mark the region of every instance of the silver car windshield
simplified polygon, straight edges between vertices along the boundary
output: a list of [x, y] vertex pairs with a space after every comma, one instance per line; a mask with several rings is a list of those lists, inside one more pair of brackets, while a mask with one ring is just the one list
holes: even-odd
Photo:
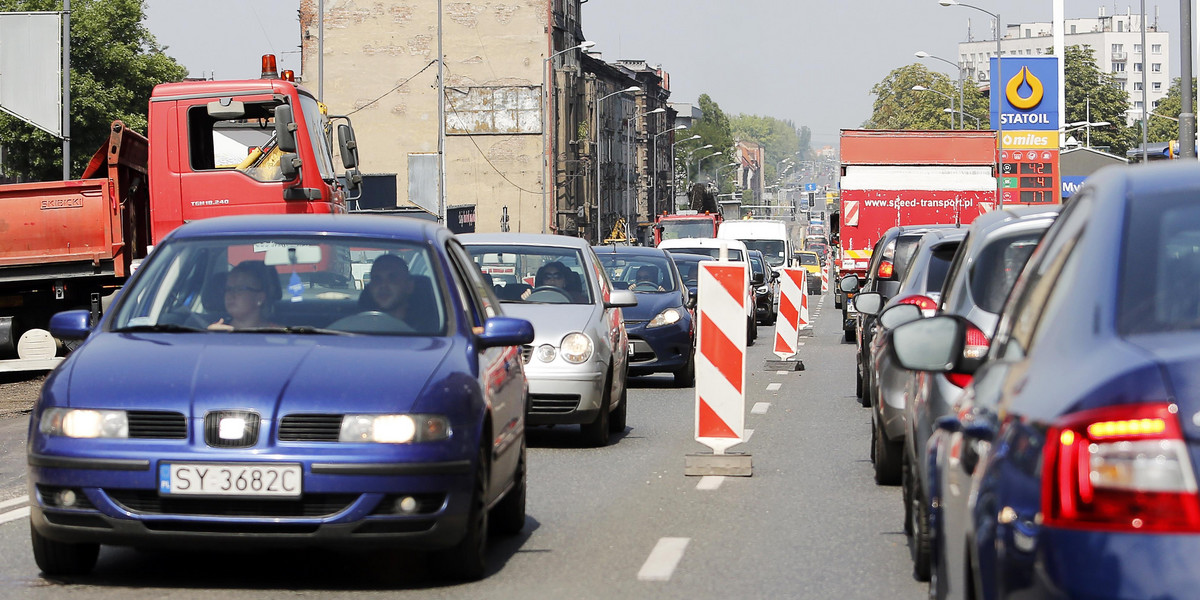
[[209, 239], [178, 238], [158, 247], [123, 293], [111, 328], [117, 331], [149, 331], [264, 332], [402, 335], [445, 335], [447, 321], [445, 303], [430, 250], [425, 246], [393, 241], [373, 241], [356, 238], [339, 239], [329, 236], [299, 237], [273, 237], [257, 235]]
[[567, 304], [593, 304], [591, 270], [585, 266], [582, 252], [575, 248], [520, 245], [491, 244], [487, 245], [465, 245], [467, 250], [482, 271], [491, 275], [497, 297], [503, 302]]

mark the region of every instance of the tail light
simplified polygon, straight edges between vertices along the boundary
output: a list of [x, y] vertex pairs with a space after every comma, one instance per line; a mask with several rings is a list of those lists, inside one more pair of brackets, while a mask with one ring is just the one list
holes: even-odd
[[891, 279], [894, 273], [894, 266], [892, 262], [887, 260], [882, 260], [877, 270], [878, 276], [884, 279]]
[[1194, 471], [1176, 414], [1177, 406], [1165, 402], [1105, 407], [1073, 414], [1061, 420], [1049, 429], [1044, 453], [1042, 507], [1047, 526], [1157, 533], [1200, 532], [1200, 503]]
[[918, 306], [926, 318], [934, 315], [938, 304], [932, 299], [927, 296], [921, 295], [912, 295], [903, 298], [897, 301], [898, 304], [910, 304]]
[[[979, 359], [987, 354], [989, 347], [989, 340], [984, 332], [973, 325], [968, 325], [963, 352], [964, 358]], [[944, 375], [950, 383], [960, 388], [964, 388], [971, 382], [974, 377], [969, 374], [948, 372]]]

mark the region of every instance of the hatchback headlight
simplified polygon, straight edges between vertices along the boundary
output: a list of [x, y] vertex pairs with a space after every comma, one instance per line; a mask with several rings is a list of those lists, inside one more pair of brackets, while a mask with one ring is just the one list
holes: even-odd
[[344, 415], [338, 442], [358, 442], [402, 444], [443, 440], [450, 437], [451, 431], [449, 422], [444, 416], [423, 414], [402, 414], [368, 415]]
[[593, 344], [590, 338], [586, 334], [579, 332], [573, 332], [564, 337], [560, 345], [560, 352], [563, 358], [569, 362], [575, 364], [581, 364], [587, 361], [593, 355]]
[[681, 317], [680, 311], [677, 308], [671, 307], [665, 309], [659, 313], [647, 323], [647, 328], [653, 328], [666, 326], [680, 321]]
[[51, 408], [43, 412], [39, 429], [42, 434], [75, 438], [128, 438], [128, 419], [125, 411], [115, 410], [106, 410]]
[[755, 287], [755, 292], [760, 295], [764, 295], [768, 293], [770, 289], [766, 286], [761, 286], [756, 288]]

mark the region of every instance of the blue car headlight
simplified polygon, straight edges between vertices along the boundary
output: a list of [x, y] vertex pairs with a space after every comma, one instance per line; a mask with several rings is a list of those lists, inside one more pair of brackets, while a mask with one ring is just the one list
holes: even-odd
[[356, 414], [358, 415], [344, 415], [338, 442], [355, 442], [403, 444], [436, 441], [449, 438], [451, 434], [450, 422], [443, 416], [424, 414], [386, 414], [382, 415]]
[[656, 328], [676, 323], [683, 317], [677, 308], [671, 307], [665, 309], [659, 313], [647, 323], [647, 328]]
[[128, 438], [128, 418], [125, 411], [117, 410], [107, 410], [51, 408], [43, 412], [38, 430], [44, 435], [77, 438]]

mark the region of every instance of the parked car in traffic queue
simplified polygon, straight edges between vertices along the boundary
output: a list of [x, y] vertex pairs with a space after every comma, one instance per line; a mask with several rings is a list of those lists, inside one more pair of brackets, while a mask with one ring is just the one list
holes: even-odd
[[932, 372], [974, 375], [952, 414], [938, 421], [939, 429], [962, 435], [936, 467], [930, 506], [938, 535], [932, 591], [940, 597], [1007, 598], [1190, 598], [1200, 586], [1200, 575], [1189, 558], [1200, 551], [1200, 497], [1197, 492], [1197, 443], [1200, 438], [1200, 392], [1195, 375], [1200, 364], [1200, 173], [1189, 163], [1106, 168], [1092, 175], [1048, 230], [1012, 288], [984, 357], [969, 339], [973, 324], [962, 315], [941, 315], [908, 323], [893, 331], [896, 358], [907, 367]]
[[[745, 262], [749, 270], [748, 248], [741, 241], [734, 239], [696, 238], [682, 238], [663, 241], [657, 246], [673, 254], [681, 253], [706, 255], [718, 260], [725, 260], [735, 262]], [[746, 310], [747, 329], [747, 345], [753, 345], [757, 335], [757, 322], [755, 314], [754, 287], [761, 285], [764, 280], [756, 277], [752, 271], [743, 299]]]
[[527, 388], [519, 348], [534, 338], [529, 321], [509, 318], [449, 230], [416, 219], [337, 215], [278, 215], [205, 219], [184, 225], [163, 239], [93, 330], [87, 309], [58, 313], [50, 326], [57, 337], [84, 341], [46, 380], [31, 414], [27, 448], [31, 494], [30, 519], [34, 558], [45, 575], [83, 574], [93, 569], [100, 545], [190, 548], [327, 546], [337, 548], [405, 547], [436, 553], [433, 564], [455, 578], [478, 579], [485, 574], [488, 529], [515, 534], [524, 526], [526, 485], [525, 426]]
[[762, 283], [754, 286], [755, 312], [756, 323], [762, 325], [774, 325], [777, 318], [779, 293], [778, 272], [772, 269], [760, 250], [749, 250], [752, 279], [761, 278]]
[[629, 364], [629, 344], [621, 309], [638, 305], [636, 296], [629, 290], [614, 289], [591, 246], [581, 238], [557, 235], [513, 233], [461, 234], [459, 238], [479, 269], [513, 269], [523, 284], [505, 287], [500, 299], [506, 313], [529, 320], [535, 328], [535, 339], [522, 350], [530, 393], [529, 423], [533, 425], [579, 424], [584, 442], [594, 446], [608, 445], [611, 434], [623, 431], [626, 425], [627, 399], [626, 377]]

